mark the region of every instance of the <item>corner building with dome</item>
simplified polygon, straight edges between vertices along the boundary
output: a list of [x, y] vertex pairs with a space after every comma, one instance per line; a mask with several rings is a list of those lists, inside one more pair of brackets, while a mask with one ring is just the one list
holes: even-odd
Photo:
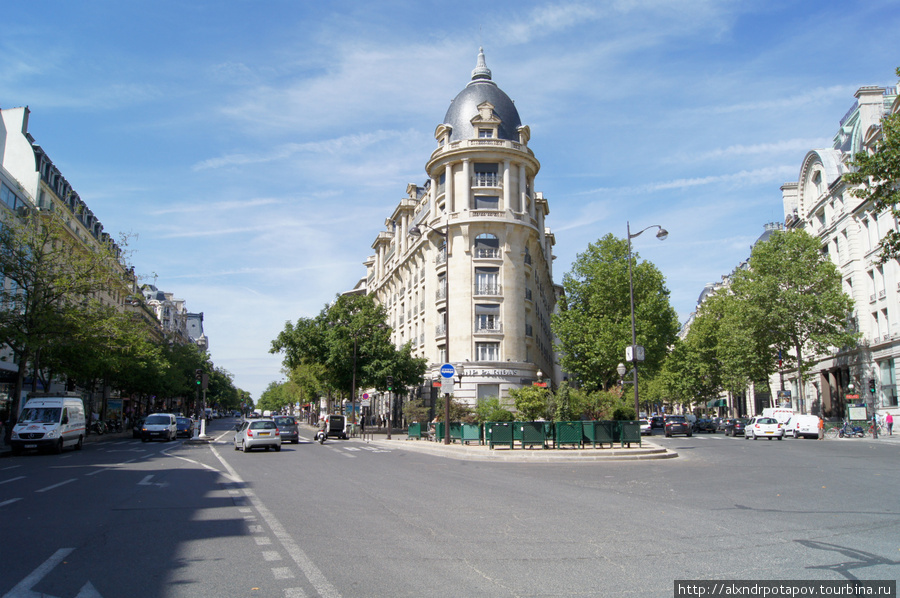
[[454, 399], [472, 406], [492, 396], [508, 403], [510, 389], [533, 385], [539, 375], [551, 386], [557, 375], [550, 323], [558, 291], [552, 275], [554, 237], [544, 221], [550, 210], [546, 199], [534, 187], [540, 164], [529, 146], [530, 128], [522, 123], [513, 101], [494, 82], [481, 50], [471, 80], [452, 102], [444, 118], [435, 131], [437, 146], [425, 164], [427, 179], [423, 185], [409, 184], [403, 197], [385, 221], [385, 227], [371, 244], [375, 253], [366, 260], [367, 274], [354, 291], [371, 294], [388, 310], [393, 342], [399, 347], [410, 341], [414, 355], [425, 358], [429, 364], [421, 394], [427, 399], [437, 397], [440, 388], [432, 388], [432, 381], [440, 380], [440, 365], [450, 362], [456, 367]]

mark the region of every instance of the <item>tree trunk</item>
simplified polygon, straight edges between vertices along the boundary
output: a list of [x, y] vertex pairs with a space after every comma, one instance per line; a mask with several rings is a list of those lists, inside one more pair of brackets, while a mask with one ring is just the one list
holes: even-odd
[[798, 391], [798, 398], [801, 415], [807, 413], [804, 389], [803, 368], [803, 362], [801, 348], [800, 344], [795, 342], [795, 350], [797, 354]]
[[7, 425], [4, 426], [4, 441], [8, 446], [10, 443], [12, 429], [17, 422], [20, 409], [20, 401], [24, 385], [24, 381], [28, 360], [28, 352], [26, 351], [19, 354], [19, 361], [15, 384], [10, 403], [10, 410]]

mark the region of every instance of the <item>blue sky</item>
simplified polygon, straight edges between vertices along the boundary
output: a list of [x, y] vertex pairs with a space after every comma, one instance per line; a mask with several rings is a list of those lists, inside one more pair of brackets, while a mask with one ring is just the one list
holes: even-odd
[[662, 243], [649, 234], [634, 240], [635, 250], [662, 270], [682, 321], [691, 312], [704, 285], [733, 270], [768, 222], [783, 220], [780, 185], [798, 179], [801, 160], [809, 149], [828, 146], [860, 85], [895, 86], [900, 9], [896, 1], [806, 1], [626, 0], [606, 2], [472, 1], [193, 1], [49, 0], [38, 6], [21, 2], [5, 5], [0, 34], [0, 109], [28, 105], [32, 112], [29, 130], [111, 234], [131, 234], [132, 261], [143, 280], [186, 300], [189, 311], [203, 311], [213, 362], [234, 374], [236, 384], [257, 398], [270, 381], [282, 379], [279, 356], [268, 354], [269, 344], [288, 320], [311, 316], [361, 277], [372, 242], [409, 183], [425, 183], [424, 164], [436, 145], [433, 135], [451, 100], [468, 82], [481, 45], [495, 82], [515, 101], [523, 123], [532, 129], [531, 147], [542, 165], [535, 187], [549, 199], [548, 224], [556, 235], [554, 278], [559, 283], [579, 252], [604, 235], [661, 223], [671, 235]]

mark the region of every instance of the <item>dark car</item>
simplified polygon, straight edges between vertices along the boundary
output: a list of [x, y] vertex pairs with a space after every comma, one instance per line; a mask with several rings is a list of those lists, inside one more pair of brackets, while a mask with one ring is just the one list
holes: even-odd
[[665, 426], [665, 418], [661, 416], [654, 416], [650, 418], [651, 429], [663, 429]]
[[689, 437], [692, 436], [692, 424], [683, 416], [678, 415], [667, 417], [665, 421], [665, 436], [670, 437], [676, 434], [684, 434]]
[[299, 431], [297, 419], [292, 416], [276, 416], [273, 418], [280, 433], [282, 442], [290, 442], [294, 444], [299, 444]]
[[176, 424], [177, 428], [176, 433], [177, 436], [185, 436], [189, 438], [193, 437], [194, 429], [194, 423], [192, 419], [188, 417], [182, 417], [180, 416], [176, 418]]
[[705, 419], [698, 419], [694, 425], [694, 430], [699, 433], [700, 432], [715, 433], [717, 430], [717, 426], [713, 420]]
[[738, 418], [734, 419], [726, 419], [724, 426], [725, 434], [728, 436], [743, 436], [745, 432], [745, 429], [748, 419], [744, 418]]

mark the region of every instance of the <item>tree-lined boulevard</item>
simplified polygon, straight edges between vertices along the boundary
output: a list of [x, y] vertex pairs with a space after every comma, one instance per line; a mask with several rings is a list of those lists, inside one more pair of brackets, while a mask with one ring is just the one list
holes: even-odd
[[898, 490], [892, 468], [900, 442], [871, 440], [752, 442], [716, 435], [666, 439], [654, 435], [652, 442], [679, 452], [679, 458], [645, 462], [489, 463], [446, 458], [403, 449], [408, 440], [310, 442], [313, 430], [304, 427], [300, 445], [285, 445], [281, 453], [232, 451], [229, 419], [212, 422], [212, 444], [141, 443], [124, 437], [88, 443], [83, 451], [0, 460], [0, 499], [6, 540], [0, 547], [4, 573], [0, 581], [0, 596], [124, 596], [144, 597], [283, 596], [671, 596], [674, 579], [895, 579], [900, 577], [900, 510], [892, 498]]

